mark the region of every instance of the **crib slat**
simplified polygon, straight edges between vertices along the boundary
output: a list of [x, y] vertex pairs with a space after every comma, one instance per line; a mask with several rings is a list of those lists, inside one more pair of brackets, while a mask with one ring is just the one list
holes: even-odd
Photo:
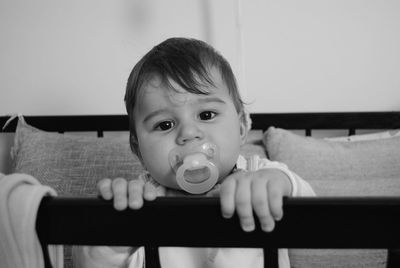
[[74, 198], [46, 197], [42, 202], [38, 212], [37, 231], [41, 240], [48, 244], [157, 246], [232, 247], [287, 248], [400, 248], [400, 197], [338, 198], [287, 198], [284, 202], [284, 216], [272, 233], [263, 233], [258, 226], [256, 231], [248, 233], [242, 231], [236, 218], [228, 220], [221, 216], [218, 198], [179, 197], [159, 198], [152, 202], [146, 202], [143, 208], [137, 211], [127, 210], [120, 212], [113, 209], [111, 202], [93, 198]]
[[[305, 113], [253, 113], [250, 115], [252, 120], [252, 129], [258, 129], [265, 130], [270, 126], [291, 129], [389, 129], [400, 128], [400, 112], [396, 111], [388, 111], [386, 112], [341, 112], [331, 113], [327, 112]], [[123, 131], [129, 129], [128, 115], [67, 115], [45, 116], [32, 116], [26, 115], [25, 119], [29, 124], [46, 131], [68, 132], [75, 131]], [[0, 132], [14, 132], [16, 127], [17, 120], [12, 121], [5, 129], [1, 129], [10, 116], [0, 116]]]
[[396, 112], [344, 112], [306, 113], [257, 113], [251, 114], [252, 124], [253, 129], [266, 129], [270, 126], [272, 126], [289, 129], [358, 129], [387, 129], [400, 128], [400, 112]]

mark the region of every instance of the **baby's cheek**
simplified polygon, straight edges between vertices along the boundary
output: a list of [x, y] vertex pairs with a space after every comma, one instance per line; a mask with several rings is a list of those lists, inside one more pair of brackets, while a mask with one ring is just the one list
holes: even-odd
[[235, 168], [238, 156], [239, 155], [234, 154], [232, 155], [227, 155], [220, 164], [219, 167], [220, 176], [219, 181], [223, 180], [225, 178], [232, 173], [233, 169]]
[[166, 173], [160, 174], [159, 173], [157, 178], [154, 178], [157, 182], [164, 186], [168, 188], [176, 189], [180, 189], [176, 181], [176, 177], [174, 173], [172, 172], [168, 172]]
[[158, 156], [158, 157], [149, 158], [145, 165], [146, 169], [150, 174], [154, 180], [155, 180], [162, 185], [169, 188], [177, 189], [177, 184], [175, 179], [175, 175], [173, 171], [168, 162]]

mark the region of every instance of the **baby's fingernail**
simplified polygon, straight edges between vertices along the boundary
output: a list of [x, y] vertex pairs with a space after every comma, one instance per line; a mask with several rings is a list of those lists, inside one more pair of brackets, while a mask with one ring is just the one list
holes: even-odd
[[226, 213], [222, 213], [222, 216], [227, 219], [231, 218], [232, 216], [232, 214]]
[[103, 199], [107, 200], [111, 200], [113, 196], [112, 195], [111, 193], [103, 193], [100, 195]]
[[145, 193], [145, 199], [149, 201], [154, 200], [157, 196], [155, 192], [147, 192], [149, 193]]
[[270, 231], [270, 227], [267, 225], [263, 225], [262, 228], [263, 231], [268, 232]]
[[263, 224], [262, 226], [262, 230], [266, 232], [270, 232], [273, 231], [274, 227], [274, 225], [272, 224]]
[[141, 200], [133, 199], [135, 200], [131, 200], [129, 206], [131, 206], [129, 207], [133, 209], [137, 209], [141, 208], [141, 207], [143, 203], [142, 204]]
[[136, 200], [134, 200], [130, 202], [130, 206], [131, 208], [135, 208], [139, 206], [139, 202]]
[[115, 209], [118, 210], [124, 210], [125, 209], [125, 205], [124, 204], [120, 202], [116, 202], [114, 205]]
[[246, 224], [243, 224], [242, 227], [244, 231], [249, 232], [254, 231], [255, 227], [254, 224], [250, 223]]

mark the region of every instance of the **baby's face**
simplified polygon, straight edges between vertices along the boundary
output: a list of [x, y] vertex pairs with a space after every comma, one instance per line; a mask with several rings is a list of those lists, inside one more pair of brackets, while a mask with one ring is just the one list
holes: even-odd
[[169, 153], [178, 147], [185, 150], [191, 146], [208, 142], [216, 145], [219, 151], [219, 156], [215, 163], [219, 170], [219, 181], [226, 177], [232, 170], [238, 158], [240, 147], [245, 138], [246, 130], [232, 100], [227, 87], [216, 69], [212, 67], [210, 74], [216, 87], [206, 87], [208, 95], [193, 94], [186, 91], [174, 83], [173, 85], [178, 91], [171, 90], [156, 77], [151, 80], [142, 91], [135, 109], [136, 130], [140, 153], [143, 163], [154, 179], [164, 186], [179, 190], [175, 177], [175, 173], [169, 162]]

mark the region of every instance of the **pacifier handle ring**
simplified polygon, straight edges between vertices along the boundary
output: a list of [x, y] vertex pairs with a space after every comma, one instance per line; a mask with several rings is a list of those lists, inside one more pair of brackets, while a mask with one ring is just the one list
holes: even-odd
[[205, 161], [201, 163], [201, 167], [207, 167], [210, 173], [209, 178], [207, 178], [204, 182], [198, 183], [192, 183], [187, 181], [184, 176], [185, 171], [189, 168], [185, 163], [178, 169], [176, 174], [177, 180], [177, 182], [180, 188], [190, 193], [195, 194], [201, 194], [206, 192], [212, 189], [212, 188], [217, 182], [219, 174], [218, 169], [215, 165], [210, 162], [206, 161]]

